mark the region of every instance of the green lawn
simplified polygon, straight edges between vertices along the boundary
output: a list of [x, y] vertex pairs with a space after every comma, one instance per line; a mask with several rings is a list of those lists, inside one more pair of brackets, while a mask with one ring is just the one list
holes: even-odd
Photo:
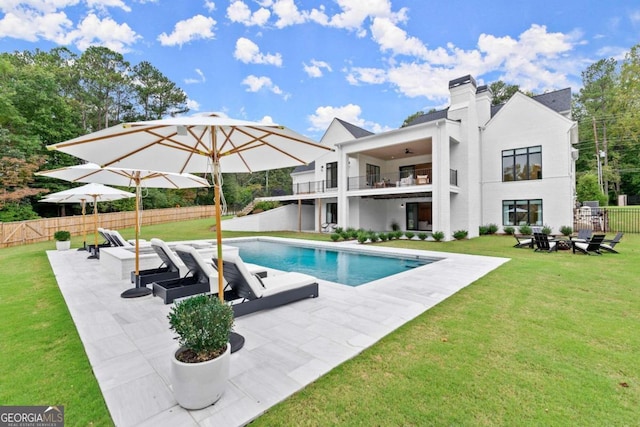
[[[640, 235], [626, 234], [617, 248], [623, 253], [597, 256], [573, 255], [570, 250], [547, 254], [512, 248], [516, 240], [507, 236], [486, 236], [466, 241], [445, 242], [393, 241], [384, 245], [506, 257], [512, 260], [432, 309], [266, 413], [253, 423], [258, 426], [291, 425], [525, 425], [564, 426], [637, 425], [640, 418], [640, 297]], [[0, 346], [0, 405], [65, 405], [67, 425], [112, 425], [111, 420], [81, 344], [43, 251], [55, 246], [50, 242], [0, 250], [0, 262], [4, 273], [0, 278], [1, 337]], [[167, 240], [212, 238], [211, 219], [144, 227], [142, 238], [157, 236]], [[328, 235], [289, 233], [268, 233], [274, 235], [328, 240]], [[223, 233], [228, 237], [253, 233]], [[132, 230], [125, 230], [124, 237], [132, 237]]]

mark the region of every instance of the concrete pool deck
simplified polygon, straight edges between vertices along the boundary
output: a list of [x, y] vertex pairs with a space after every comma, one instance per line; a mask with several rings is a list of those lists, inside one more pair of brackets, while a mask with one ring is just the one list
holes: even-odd
[[[60, 289], [74, 321], [114, 423], [118, 426], [238, 426], [247, 424], [278, 403], [345, 361], [352, 358], [394, 330], [508, 261], [504, 258], [397, 249], [366, 245], [367, 250], [388, 254], [442, 258], [439, 261], [357, 287], [350, 287], [320, 280], [320, 296], [235, 319], [235, 330], [246, 338], [245, 346], [231, 356], [231, 374], [226, 392], [216, 404], [201, 410], [187, 411], [178, 406], [172, 394], [169, 377], [170, 359], [178, 346], [168, 325], [167, 315], [172, 305], [164, 305], [161, 298], [150, 296], [134, 299], [122, 299], [119, 294], [132, 286], [127, 279], [117, 280], [96, 260], [89, 260], [85, 251], [47, 251], [48, 257]], [[350, 243], [311, 242], [327, 248], [344, 248], [357, 249], [359, 245]], [[273, 240], [295, 242], [299, 240], [267, 238]], [[232, 245], [233, 239], [225, 239], [225, 244]]]

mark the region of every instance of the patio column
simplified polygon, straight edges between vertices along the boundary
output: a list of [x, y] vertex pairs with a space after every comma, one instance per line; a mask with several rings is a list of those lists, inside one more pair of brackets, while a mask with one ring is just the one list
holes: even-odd
[[345, 228], [349, 226], [347, 193], [348, 185], [348, 179], [349, 159], [347, 155], [344, 151], [343, 147], [337, 145], [338, 163], [338, 182], [337, 201], [338, 223], [339, 226]]
[[452, 240], [451, 219], [451, 207], [450, 180], [450, 155], [449, 138], [446, 129], [446, 121], [441, 121], [436, 124], [437, 128], [432, 143], [432, 150], [433, 159], [432, 163], [433, 185], [433, 197], [432, 212], [433, 218], [432, 231], [442, 231], [445, 235], [445, 240]]

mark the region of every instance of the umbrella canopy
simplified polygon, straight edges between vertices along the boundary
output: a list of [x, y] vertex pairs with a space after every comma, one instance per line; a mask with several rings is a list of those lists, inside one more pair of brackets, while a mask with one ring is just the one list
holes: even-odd
[[152, 188], [169, 188], [174, 189], [204, 187], [210, 187], [209, 183], [206, 179], [187, 173], [181, 174], [149, 170], [145, 169], [103, 168], [93, 162], [79, 165], [39, 172], [35, 174], [75, 182], [87, 182], [132, 187], [136, 188], [136, 197], [135, 252], [135, 275], [139, 276], [139, 237], [140, 227], [141, 187]]
[[98, 246], [98, 225], [97, 202], [112, 201], [128, 198], [135, 197], [135, 194], [124, 191], [101, 184], [95, 183], [85, 185], [50, 194], [40, 200], [41, 202], [56, 203], [79, 203], [82, 205], [83, 223], [83, 233], [85, 229], [84, 220], [85, 222], [85, 207], [87, 202], [92, 202], [94, 205], [94, 223], [95, 245]]
[[152, 163], [158, 170], [177, 172], [213, 172], [216, 213], [216, 226], [218, 253], [218, 296], [223, 299], [223, 274], [221, 239], [221, 215], [220, 198], [222, 181], [221, 173], [250, 172], [296, 166], [308, 164], [329, 151], [329, 147], [323, 146], [304, 136], [282, 126], [231, 119], [214, 114], [186, 117], [178, 117], [152, 121], [120, 124], [94, 133], [49, 146], [49, 150], [58, 150], [104, 166], [126, 168], [140, 168]]

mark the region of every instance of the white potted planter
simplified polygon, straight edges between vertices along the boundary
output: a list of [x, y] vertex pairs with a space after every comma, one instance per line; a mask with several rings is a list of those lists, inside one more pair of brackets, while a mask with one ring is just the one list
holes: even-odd
[[65, 230], [59, 230], [54, 233], [54, 238], [56, 241], [56, 249], [60, 251], [69, 250], [71, 245], [70, 236], [71, 238], [70, 232]]
[[175, 304], [168, 316], [170, 327], [176, 334], [180, 347], [172, 356], [171, 383], [174, 395], [180, 406], [190, 410], [201, 409], [213, 404], [220, 399], [226, 388], [229, 376], [230, 362], [230, 353], [229, 334], [233, 326], [233, 309], [219, 300], [217, 296], [198, 295]]

